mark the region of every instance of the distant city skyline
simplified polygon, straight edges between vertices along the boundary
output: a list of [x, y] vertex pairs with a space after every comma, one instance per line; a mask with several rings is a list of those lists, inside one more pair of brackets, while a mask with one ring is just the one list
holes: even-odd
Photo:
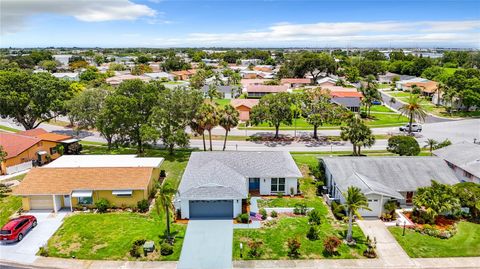
[[432, 48], [480, 48], [480, 1], [467, 0], [413, 1], [402, 1], [380, 0], [368, 1], [258, 0], [237, 1], [201, 0], [194, 1], [186, 0], [140, 0], [1, 0], [0, 47], [156, 47], [266, 47], [270, 48], [301, 47], [327, 48], [331, 47]]

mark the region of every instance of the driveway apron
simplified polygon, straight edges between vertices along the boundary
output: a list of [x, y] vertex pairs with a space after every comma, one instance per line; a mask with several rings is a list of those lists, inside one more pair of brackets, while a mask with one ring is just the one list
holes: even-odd
[[232, 253], [233, 231], [233, 222], [230, 218], [229, 220], [190, 220], [188, 224], [185, 237], [179, 262], [177, 268], [180, 269], [217, 269], [232, 268]]

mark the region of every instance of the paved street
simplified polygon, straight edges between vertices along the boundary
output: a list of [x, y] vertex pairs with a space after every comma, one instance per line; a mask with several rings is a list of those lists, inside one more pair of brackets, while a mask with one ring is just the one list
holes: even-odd
[[233, 221], [230, 219], [226, 220], [189, 220], [180, 258], [177, 268], [180, 269], [224, 269], [232, 267], [232, 253], [233, 231]]

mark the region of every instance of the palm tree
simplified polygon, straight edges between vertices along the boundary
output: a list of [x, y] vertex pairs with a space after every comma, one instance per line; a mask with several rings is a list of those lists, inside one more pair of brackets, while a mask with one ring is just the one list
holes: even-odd
[[226, 148], [226, 144], [228, 133], [231, 129], [232, 128], [237, 126], [239, 121], [239, 113], [234, 107], [230, 105], [226, 105], [221, 111], [220, 115], [219, 124], [221, 126], [225, 129], [225, 136], [224, 141], [223, 150], [224, 152]]
[[366, 197], [361, 191], [359, 187], [350, 186], [344, 194], [344, 196], [346, 199], [345, 205], [347, 210], [349, 221], [348, 229], [347, 234], [347, 241], [350, 242], [353, 240], [352, 234], [353, 216], [358, 214], [358, 210], [372, 210], [368, 206], [368, 202]]
[[220, 96], [220, 92], [219, 94], [217, 85], [213, 84], [210, 84], [208, 88], [207, 95], [212, 102], [213, 98], [219, 98]]
[[161, 216], [162, 208], [165, 210], [166, 218], [166, 239], [171, 243], [172, 243], [170, 239], [170, 210], [172, 207], [172, 196], [175, 192], [175, 190], [168, 185], [167, 184], [163, 184], [159, 186], [158, 193], [155, 202], [155, 209], [159, 217]]
[[361, 86], [360, 90], [364, 96], [363, 102], [364, 102], [367, 111], [367, 117], [370, 117], [370, 112], [372, 104], [373, 101], [380, 100], [381, 96], [378, 90], [378, 85], [373, 75], [368, 75], [365, 81], [366, 82], [366, 86], [365, 87]]
[[210, 103], [205, 103], [200, 106], [198, 115], [197, 116], [198, 124], [200, 125], [203, 130], [207, 130], [209, 134], [210, 150], [211, 152], [212, 150], [212, 143], [211, 130], [218, 125], [219, 121], [219, 115], [218, 111], [216, 107]]
[[203, 145], [204, 151], [206, 151], [206, 147], [205, 138], [204, 132], [205, 130], [201, 124], [201, 119], [199, 119], [197, 118], [201, 115], [198, 113], [197, 114], [190, 124], [190, 127], [195, 134], [202, 135]]
[[418, 121], [424, 121], [427, 115], [427, 114], [422, 105], [421, 104], [421, 100], [418, 95], [412, 94], [411, 94], [406, 104], [403, 104], [399, 109], [402, 115], [409, 117], [409, 134], [413, 133], [412, 132], [412, 127], [413, 121], [414, 119]]
[[430, 153], [430, 155], [433, 155], [433, 150], [438, 143], [436, 140], [432, 139], [427, 139], [425, 147], [427, 148], [428, 146]]
[[439, 106], [440, 106], [440, 102], [441, 94], [447, 91], [448, 91], [448, 86], [442, 82], [438, 82], [440, 83], [438, 84], [436, 92], [437, 96], [437, 100], [436, 105]]

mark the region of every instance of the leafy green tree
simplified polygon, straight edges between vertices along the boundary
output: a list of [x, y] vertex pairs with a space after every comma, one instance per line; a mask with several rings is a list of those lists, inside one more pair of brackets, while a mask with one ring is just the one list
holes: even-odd
[[220, 117], [218, 109], [213, 104], [209, 103], [203, 103], [200, 107], [195, 118], [197, 119], [197, 124], [202, 127], [199, 127], [204, 130], [205, 130], [209, 133], [210, 151], [214, 150], [213, 149], [212, 144], [211, 130], [219, 124]]
[[348, 223], [348, 227], [346, 240], [349, 242], [353, 241], [353, 216], [358, 214], [358, 210], [372, 210], [368, 206], [367, 198], [361, 191], [359, 187], [351, 186], [347, 188], [347, 192], [343, 194], [345, 198], [345, 205], [347, 212], [349, 221]]
[[176, 71], [190, 69], [191, 67], [191, 65], [187, 63], [181, 58], [172, 54], [174, 55], [169, 55], [161, 65], [164, 71]]
[[449, 213], [454, 213], [460, 211], [460, 201], [455, 192], [454, 191], [453, 186], [448, 185], [439, 183], [433, 179], [431, 186], [418, 188], [416, 193], [413, 199], [414, 211], [419, 212], [424, 221], [428, 223], [434, 223], [438, 215]]
[[218, 90], [218, 87], [214, 84], [210, 84], [208, 87], [207, 95], [211, 102], [215, 98], [220, 98], [221, 96]]
[[153, 126], [158, 130], [162, 141], [166, 148], [168, 148], [170, 154], [173, 154], [174, 146], [185, 147], [189, 144], [189, 137], [185, 130], [194, 117], [203, 101], [203, 98], [201, 92], [194, 90], [187, 90], [179, 87], [172, 89], [166, 89], [161, 91], [158, 96], [157, 104], [154, 108], [150, 119], [153, 123]]
[[223, 151], [225, 151], [228, 134], [230, 130], [238, 125], [239, 119], [239, 113], [234, 107], [229, 104], [224, 106], [224, 107], [220, 112], [220, 114], [219, 125], [225, 129], [225, 136], [224, 140]]
[[147, 73], [152, 72], [152, 68], [148, 65], [144, 64], [136, 64], [131, 70], [131, 74], [134, 75], [144, 75], [142, 74]]
[[0, 145], [0, 163], [1, 163], [5, 160], [8, 155], [6, 151], [4, 149], [2, 145]]
[[99, 66], [104, 63], [105, 63], [106, 59], [106, 57], [104, 55], [98, 54], [94, 56], [94, 61], [97, 66]]
[[360, 90], [364, 96], [363, 100], [362, 100], [365, 105], [367, 114], [367, 117], [370, 117], [371, 108], [372, 104], [373, 101], [377, 101], [381, 99], [381, 96], [378, 90], [378, 85], [373, 75], [368, 75], [366, 79], [365, 80], [365, 87], [361, 87]]
[[472, 218], [477, 218], [480, 214], [480, 185], [476, 183], [472, 182], [462, 182], [454, 185], [454, 191], [459, 199], [462, 207], [468, 207]]
[[210, 73], [203, 69], [198, 69], [196, 73], [190, 78], [190, 84], [193, 89], [201, 89], [206, 83], [206, 79], [208, 78], [209, 74]]
[[393, 136], [388, 139], [388, 143], [387, 150], [393, 153], [398, 154], [401, 156], [417, 156], [420, 152], [420, 148], [418, 143], [414, 137], [408, 136], [404, 136], [400, 135], [398, 136]]
[[353, 83], [359, 81], [360, 77], [360, 73], [357, 67], [353, 66], [351, 66], [346, 68], [345, 69], [345, 76], [347, 80], [348, 81]]
[[35, 50], [31, 52], [29, 56], [31, 57], [35, 64], [37, 64], [43, 61], [48, 60], [53, 60], [53, 55], [51, 51], [45, 50], [41, 49], [43, 50]]
[[427, 115], [427, 114], [423, 107], [421, 103], [421, 100], [418, 95], [411, 94], [408, 99], [407, 102], [400, 107], [399, 110], [401, 113], [401, 115], [406, 115], [409, 119], [409, 128], [408, 133], [411, 134], [412, 132], [412, 126], [414, 119], [418, 121], [424, 121]]
[[23, 126], [27, 130], [36, 128], [42, 123], [50, 120], [60, 115], [65, 115], [66, 111], [65, 105], [68, 100], [72, 98], [74, 93], [69, 86], [69, 82], [55, 78], [50, 74], [45, 72], [32, 74], [22, 71], [0, 71], [0, 115], [3, 117], [10, 117]]
[[147, 64], [150, 60], [151, 62], [151, 57], [150, 57], [146, 55], [141, 55], [137, 57], [136, 62], [142, 64]]
[[340, 106], [333, 104], [330, 100], [330, 96], [327, 91], [320, 88], [311, 88], [305, 90], [302, 97], [302, 112], [308, 123], [312, 125], [314, 129], [313, 136], [314, 139], [318, 139], [317, 131], [319, 126], [328, 123], [334, 124], [339, 123], [349, 114], [347, 110]]
[[271, 125], [275, 127], [275, 134], [274, 138], [279, 138], [279, 129], [281, 124], [292, 125], [293, 115], [291, 112], [292, 98], [291, 94], [287, 93], [279, 93], [277, 94], [268, 94], [264, 96], [260, 99], [259, 104], [253, 107], [250, 114], [250, 119], [253, 124], [256, 125], [266, 122]]
[[357, 156], [361, 155], [361, 147], [371, 147], [375, 142], [375, 137], [372, 133], [371, 129], [359, 118], [353, 117], [347, 121], [347, 125], [341, 127], [341, 139], [350, 141], [353, 147], [353, 155]]
[[78, 129], [88, 129], [96, 127], [99, 114], [102, 111], [108, 91], [101, 88], [95, 89], [87, 89], [81, 92], [67, 102], [68, 115], [72, 122], [76, 124]]
[[104, 76], [105, 75], [101, 74], [97, 68], [93, 66], [89, 66], [86, 70], [79, 75], [80, 80], [84, 81], [92, 81]]
[[60, 65], [59, 62], [52, 60], [44, 60], [40, 62], [39, 65], [40, 66], [45, 70], [49, 71], [50, 72], [56, 72], [58, 66]]

